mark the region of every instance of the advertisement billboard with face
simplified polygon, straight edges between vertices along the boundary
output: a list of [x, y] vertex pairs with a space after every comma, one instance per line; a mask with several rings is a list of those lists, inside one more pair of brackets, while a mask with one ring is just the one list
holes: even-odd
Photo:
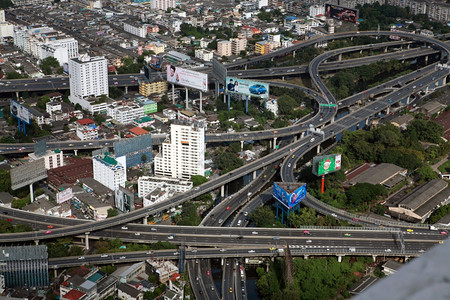
[[72, 199], [73, 197], [72, 188], [68, 188], [61, 191], [56, 194], [57, 202], [59, 204], [60, 204], [67, 201]]
[[13, 100], [11, 100], [10, 103], [10, 107], [11, 115], [12, 115], [17, 118], [18, 118], [29, 125], [31, 122], [30, 113], [28, 109], [22, 105], [17, 102]]
[[321, 156], [315, 157], [313, 160], [313, 173], [318, 176], [324, 175], [338, 171], [341, 169], [341, 154], [331, 154], [333, 155]]
[[339, 20], [353, 22], [351, 23], [356, 23], [358, 18], [358, 10], [354, 9], [352, 9], [336, 5], [326, 4], [325, 5], [325, 16], [330, 18], [334, 18]]
[[181, 85], [187, 87], [192, 88], [206, 92], [208, 91], [208, 75], [203, 73], [185, 69], [171, 65], [167, 65], [166, 71], [167, 73], [167, 81], [174, 84]]
[[290, 193], [288, 192], [282, 187], [275, 182], [274, 181], [273, 192], [273, 197], [277, 199], [280, 203], [288, 209], [290, 209], [294, 207], [302, 200], [306, 197], [306, 184], [304, 184], [294, 190], [294, 192]]
[[226, 87], [227, 93], [236, 93], [248, 96], [254, 96], [264, 98], [269, 98], [269, 84], [265, 83], [246, 80], [238, 78], [230, 77], [226, 77]]

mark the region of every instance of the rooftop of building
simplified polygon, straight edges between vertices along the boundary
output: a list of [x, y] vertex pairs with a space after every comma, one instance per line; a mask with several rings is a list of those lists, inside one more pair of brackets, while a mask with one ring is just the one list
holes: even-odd
[[149, 133], [148, 131], [142, 128], [138, 127], [133, 127], [135, 128], [131, 128], [129, 131], [133, 134], [137, 136], [144, 135]]
[[123, 283], [122, 283], [117, 286], [118, 291], [119, 290], [120, 290], [126, 294], [134, 298], [137, 298], [141, 292], [133, 287], [127, 284]]
[[103, 195], [112, 194], [113, 191], [93, 178], [82, 178], [78, 180], [80, 183], [85, 185], [89, 188], [93, 190], [95, 194], [99, 195]]
[[74, 289], [73, 289], [69, 291], [69, 292], [64, 295], [62, 299], [75, 300], [77, 300], [85, 296], [86, 294], [84, 292]]
[[95, 124], [95, 123], [92, 119], [88, 118], [85, 118], [75, 121], [81, 125]]
[[401, 267], [405, 265], [403, 264], [398, 262], [392, 259], [388, 260], [383, 266], [383, 267], [391, 269], [396, 271]]
[[397, 206], [406, 207], [414, 211], [416, 210], [426, 202], [430, 200], [435, 196], [448, 187], [448, 185], [446, 181], [439, 179], [434, 179], [429, 182], [421, 185], [416, 188], [410, 193], [403, 198]]
[[25, 259], [39, 260], [40, 259], [48, 259], [47, 249], [47, 245], [35, 245], [33, 246], [2, 246], [2, 251], [0, 251], [0, 262], [11, 261], [17, 261]]
[[6, 205], [11, 204], [14, 197], [9, 193], [7, 192], [0, 192], [0, 204], [2, 204]]
[[382, 184], [389, 179], [394, 176], [407, 170], [393, 164], [387, 163], [382, 163], [374, 167], [368, 168], [367, 170], [356, 176], [352, 179], [347, 181], [351, 186], [357, 183], [359, 183]]

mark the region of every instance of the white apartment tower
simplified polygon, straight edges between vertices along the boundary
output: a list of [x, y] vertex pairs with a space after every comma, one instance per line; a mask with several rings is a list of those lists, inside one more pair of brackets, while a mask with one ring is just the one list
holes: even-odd
[[169, 8], [176, 8], [176, 0], [152, 0], [150, 5], [152, 10], [166, 10]]
[[[82, 108], [91, 111], [91, 104], [88, 100], [89, 98], [96, 97], [103, 95], [109, 96], [108, 82], [107, 61], [105, 57], [91, 57], [87, 54], [83, 54], [78, 58], [69, 59], [69, 71], [70, 95], [69, 100], [74, 104], [80, 104]], [[106, 103], [105, 108], [106, 110]]]
[[120, 187], [118, 186], [125, 187], [126, 175], [126, 157], [122, 156], [117, 159], [107, 153], [99, 155], [93, 157], [93, 169], [94, 179], [114, 191]]
[[171, 125], [171, 132], [170, 137], [165, 140], [162, 145], [162, 152], [155, 156], [154, 161], [154, 167], [155, 175], [159, 176], [190, 180], [192, 175], [200, 175], [204, 176], [205, 133], [205, 126], [203, 122], [195, 122], [191, 123], [187, 122], [178, 121]]

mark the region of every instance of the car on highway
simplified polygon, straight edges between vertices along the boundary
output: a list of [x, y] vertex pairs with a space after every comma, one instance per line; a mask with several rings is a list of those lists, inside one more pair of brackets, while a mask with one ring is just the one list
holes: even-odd
[[337, 214], [333, 213], [330, 215], [336, 218], [337, 216]]
[[149, 251], [145, 254], [152, 254], [154, 252], [151, 251]]
[[443, 241], [439, 241], [439, 244], [443, 244], [445, 242]]
[[126, 257], [127, 256], [122, 256], [118, 259], [125, 259]]
[[135, 232], [136, 237], [137, 236], [140, 236], [141, 235], [140, 232]]
[[292, 155], [292, 159], [295, 158], [295, 155]]
[[105, 258], [109, 256], [107, 254], [103, 254], [102, 256], [101, 254], [101, 258]]
[[114, 82], [114, 85], [118, 85], [118, 82]]
[[52, 225], [48, 225], [47, 228], [52, 229], [55, 227]]
[[261, 84], [254, 84], [256, 85], [252, 85], [249, 89], [249, 92], [252, 94], [260, 95], [262, 94], [266, 94], [267, 92], [267, 90], [265, 86]]
[[244, 216], [248, 216], [248, 212], [246, 210], [244, 213]]
[[226, 210], [230, 210], [231, 207], [229, 205], [226, 209]]
[[274, 237], [271, 239], [275, 240], [279, 240], [281, 238], [279, 237]]
[[219, 219], [218, 223], [221, 224], [223, 221], [223, 219]]
[[46, 233], [44, 234], [49, 234], [53, 231], [48, 230], [44, 232]]
[[8, 222], [12, 222], [12, 219], [9, 218], [5, 220]]
[[405, 230], [408, 232], [414, 232], [414, 230], [410, 229]]
[[311, 235], [311, 234], [308, 230], [304, 230], [303, 233], [305, 235]]
[[85, 257], [83, 256], [78, 257], [79, 260], [85, 259]]
[[157, 231], [157, 229], [153, 227], [152, 226], [151, 231]]
[[306, 243], [312, 243], [312, 240], [307, 240]]
[[448, 234], [447, 231], [440, 231], [440, 234], [447, 235]]
[[211, 275], [210, 270], [207, 270], [206, 273], [209, 277]]
[[128, 227], [124, 226], [122, 226], [121, 229], [124, 230], [128, 230]]
[[231, 286], [229, 289], [230, 294], [231, 293], [233, 293], [233, 288]]
[[252, 234], [254, 235], [258, 235], [258, 232], [257, 231], [253, 231]]
[[389, 252], [388, 253], [393, 251], [390, 249], [385, 249], [385, 252]]
[[168, 235], [168, 239], [172, 240], [174, 238], [171, 234], [169, 237]]
[[356, 222], [360, 221], [356, 218], [351, 219], [355, 222]]
[[196, 249], [192, 249], [191, 252], [194, 253], [198, 252], [198, 250]]
[[225, 252], [227, 250], [223, 248], [219, 250], [221, 252]]
[[348, 233], [345, 233], [344, 236], [349, 237], [352, 235]]

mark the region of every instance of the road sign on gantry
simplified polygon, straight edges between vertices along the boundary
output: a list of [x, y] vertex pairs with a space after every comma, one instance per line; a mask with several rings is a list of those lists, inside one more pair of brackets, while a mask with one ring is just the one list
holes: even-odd
[[11, 189], [15, 190], [41, 180], [47, 178], [47, 170], [45, 167], [45, 163], [43, 158], [41, 159], [27, 163], [21, 166], [11, 169]]

